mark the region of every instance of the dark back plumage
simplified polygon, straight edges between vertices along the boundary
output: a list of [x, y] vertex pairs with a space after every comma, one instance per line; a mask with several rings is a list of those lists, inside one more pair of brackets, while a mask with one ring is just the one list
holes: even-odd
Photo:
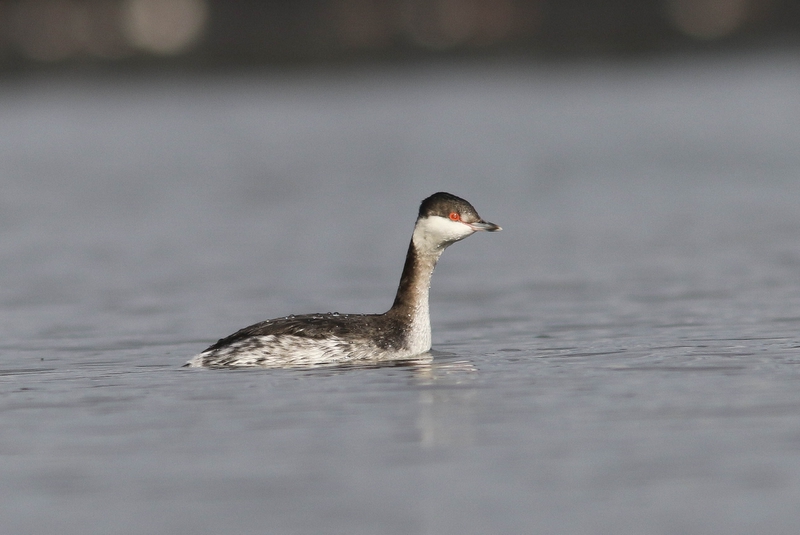
[[313, 339], [324, 339], [332, 336], [356, 338], [360, 336], [367, 340], [372, 340], [378, 347], [389, 346], [392, 341], [386, 337], [402, 332], [402, 322], [393, 316], [387, 318], [385, 314], [355, 314], [321, 313], [319, 314], [295, 315], [263, 321], [240, 330], [218, 341], [206, 349], [203, 353], [211, 352], [251, 338], [272, 335], [278, 336], [283, 335], [301, 336]]

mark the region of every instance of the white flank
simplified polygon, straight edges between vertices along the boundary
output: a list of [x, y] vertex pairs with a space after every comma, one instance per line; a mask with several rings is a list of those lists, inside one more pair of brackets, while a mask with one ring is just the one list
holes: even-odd
[[186, 364], [191, 367], [212, 367], [216, 366], [237, 367], [263, 367], [267, 368], [308, 366], [343, 363], [356, 360], [368, 360], [377, 361], [407, 358], [416, 354], [408, 351], [390, 351], [384, 350], [365, 341], [354, 343], [333, 336], [322, 339], [309, 338], [292, 335], [267, 335], [248, 338], [216, 350], [204, 352], [190, 359]]

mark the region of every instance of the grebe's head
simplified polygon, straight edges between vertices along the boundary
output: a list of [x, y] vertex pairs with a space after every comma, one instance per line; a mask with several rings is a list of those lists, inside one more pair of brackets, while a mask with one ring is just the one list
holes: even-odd
[[488, 231], [492, 232], [502, 230], [500, 226], [484, 221], [470, 203], [463, 199], [445, 192], [438, 192], [422, 201], [413, 237], [415, 245], [420, 248], [431, 251], [440, 251], [455, 242], [463, 239], [478, 231]]

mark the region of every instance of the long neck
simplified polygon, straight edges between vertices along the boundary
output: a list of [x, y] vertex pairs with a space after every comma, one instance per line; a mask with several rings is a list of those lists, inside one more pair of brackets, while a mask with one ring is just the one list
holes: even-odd
[[415, 245], [416, 232], [411, 241], [394, 303], [387, 314], [393, 316], [406, 326], [407, 341], [408, 349], [421, 353], [430, 349], [431, 343], [431, 335], [429, 305], [429, 291], [432, 275], [437, 262], [444, 248], [440, 248], [434, 251], [427, 251]]

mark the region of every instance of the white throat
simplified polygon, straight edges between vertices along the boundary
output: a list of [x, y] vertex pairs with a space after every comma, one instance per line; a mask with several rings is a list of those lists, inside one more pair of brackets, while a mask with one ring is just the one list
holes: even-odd
[[439, 216], [429, 216], [419, 219], [416, 223], [412, 239], [417, 251], [423, 254], [434, 254], [438, 257], [443, 252], [445, 248], [452, 244], [469, 236], [475, 232], [471, 227], [464, 223]]

